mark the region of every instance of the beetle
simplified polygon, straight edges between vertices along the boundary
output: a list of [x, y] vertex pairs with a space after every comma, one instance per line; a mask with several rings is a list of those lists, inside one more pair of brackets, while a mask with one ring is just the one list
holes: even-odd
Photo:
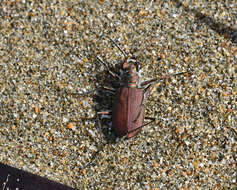
[[[147, 117], [147, 119], [153, 120], [149, 122], [144, 124], [143, 125], [144, 117], [144, 112], [145, 110], [144, 105], [147, 98], [152, 88], [159, 80], [164, 79], [170, 78], [170, 77], [183, 74], [188, 72], [183, 72], [171, 75], [168, 75], [142, 82], [141, 83], [141, 78], [139, 72], [141, 68], [141, 64], [134, 58], [136, 57], [129, 56], [117, 45], [115, 41], [108, 36], [105, 36], [122, 52], [125, 58], [120, 67], [120, 76], [110, 70], [107, 64], [101, 59], [97, 56], [96, 57], [98, 61], [104, 65], [112, 76], [118, 79], [120, 83], [120, 87], [116, 90], [116, 94], [114, 102], [112, 109], [112, 127], [116, 134], [120, 137], [124, 137], [130, 138], [137, 134], [141, 129], [143, 127], [149, 124], [156, 119]], [[111, 112], [98, 112], [98, 114], [111, 114]], [[114, 89], [106, 89], [112, 91]]]
[[144, 89], [142, 84], [141, 86], [139, 73], [140, 65], [136, 60], [137, 59], [133, 58], [126, 58], [124, 62], [122, 63], [121, 68], [121, 87], [118, 88], [116, 92], [116, 97], [113, 105], [112, 112], [112, 125], [114, 130], [119, 137], [123, 137], [125, 134], [129, 138], [133, 137], [140, 130], [143, 125], [144, 115], [144, 104], [148, 94], [150, 86]]

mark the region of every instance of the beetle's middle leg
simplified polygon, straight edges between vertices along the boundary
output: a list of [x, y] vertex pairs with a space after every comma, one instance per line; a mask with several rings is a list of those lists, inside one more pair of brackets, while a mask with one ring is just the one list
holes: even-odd
[[144, 89], [142, 100], [140, 106], [139, 111], [137, 116], [133, 122], [136, 122], [140, 116], [140, 115], [142, 111], [143, 108], [144, 110], [145, 102], [145, 101], [152, 88], [152, 86], [154, 85], [150, 84]]
[[143, 108], [144, 108], [145, 104], [145, 101], [149, 94], [151, 90], [154, 85], [155, 84], [148, 84], [146, 88], [145, 87], [142, 99], [140, 106], [139, 111], [137, 116], [133, 122], [136, 122], [138, 119], [141, 113]]
[[181, 72], [183, 73], [179, 73], [172, 75], [167, 75], [163, 76], [158, 79], [159, 78], [150, 79], [152, 80], [145, 81], [140, 84], [141, 87], [145, 87], [142, 99], [140, 106], [140, 108], [137, 116], [133, 122], [136, 122], [140, 115], [144, 106], [145, 101], [154, 85], [158, 82], [158, 80], [170, 78], [170, 77], [183, 74], [187, 72]]
[[144, 108], [145, 104], [145, 101], [152, 88], [152, 85], [151, 84], [147, 86], [144, 90], [142, 99], [139, 110], [138, 114], [133, 122], [136, 122], [140, 116], [141, 113]]

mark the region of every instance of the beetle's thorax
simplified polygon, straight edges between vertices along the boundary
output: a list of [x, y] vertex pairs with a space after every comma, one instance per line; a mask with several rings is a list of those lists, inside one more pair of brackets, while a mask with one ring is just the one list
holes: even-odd
[[135, 59], [126, 59], [124, 63], [122, 65], [121, 74], [121, 78], [122, 86], [134, 88], [139, 87], [140, 82], [140, 78], [138, 70], [138, 67], [137, 63]]

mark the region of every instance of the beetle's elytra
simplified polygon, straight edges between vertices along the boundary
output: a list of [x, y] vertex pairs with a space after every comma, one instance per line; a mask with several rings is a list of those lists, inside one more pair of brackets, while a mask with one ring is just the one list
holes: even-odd
[[[134, 129], [138, 128], [142, 126], [144, 118], [144, 108], [140, 105], [142, 105], [143, 97], [144, 96], [143, 89], [141, 89], [133, 87], [122, 87], [117, 90], [117, 93], [112, 112], [112, 118], [113, 128], [117, 135], [121, 137], [127, 134], [128, 132], [128, 138], [132, 137], [139, 131]], [[130, 133], [129, 134], [130, 131], [134, 131]]]

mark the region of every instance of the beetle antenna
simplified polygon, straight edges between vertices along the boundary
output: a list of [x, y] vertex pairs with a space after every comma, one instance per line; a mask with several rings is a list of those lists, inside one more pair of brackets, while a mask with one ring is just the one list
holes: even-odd
[[100, 63], [105, 66], [108, 71], [109, 69], [109, 68], [108, 64], [101, 60], [103, 59], [99, 58], [101, 57], [95, 56]]
[[103, 35], [103, 36], [108, 38], [117, 48], [121, 51], [125, 58], [127, 57], [127, 55], [119, 46], [113, 39], [106, 35]]
[[110, 70], [107, 62], [102, 61], [102, 59], [101, 59], [97, 56], [95, 56], [100, 63], [105, 66], [109, 73], [115, 78], [116, 78], [120, 80], [121, 79], [120, 76]]

